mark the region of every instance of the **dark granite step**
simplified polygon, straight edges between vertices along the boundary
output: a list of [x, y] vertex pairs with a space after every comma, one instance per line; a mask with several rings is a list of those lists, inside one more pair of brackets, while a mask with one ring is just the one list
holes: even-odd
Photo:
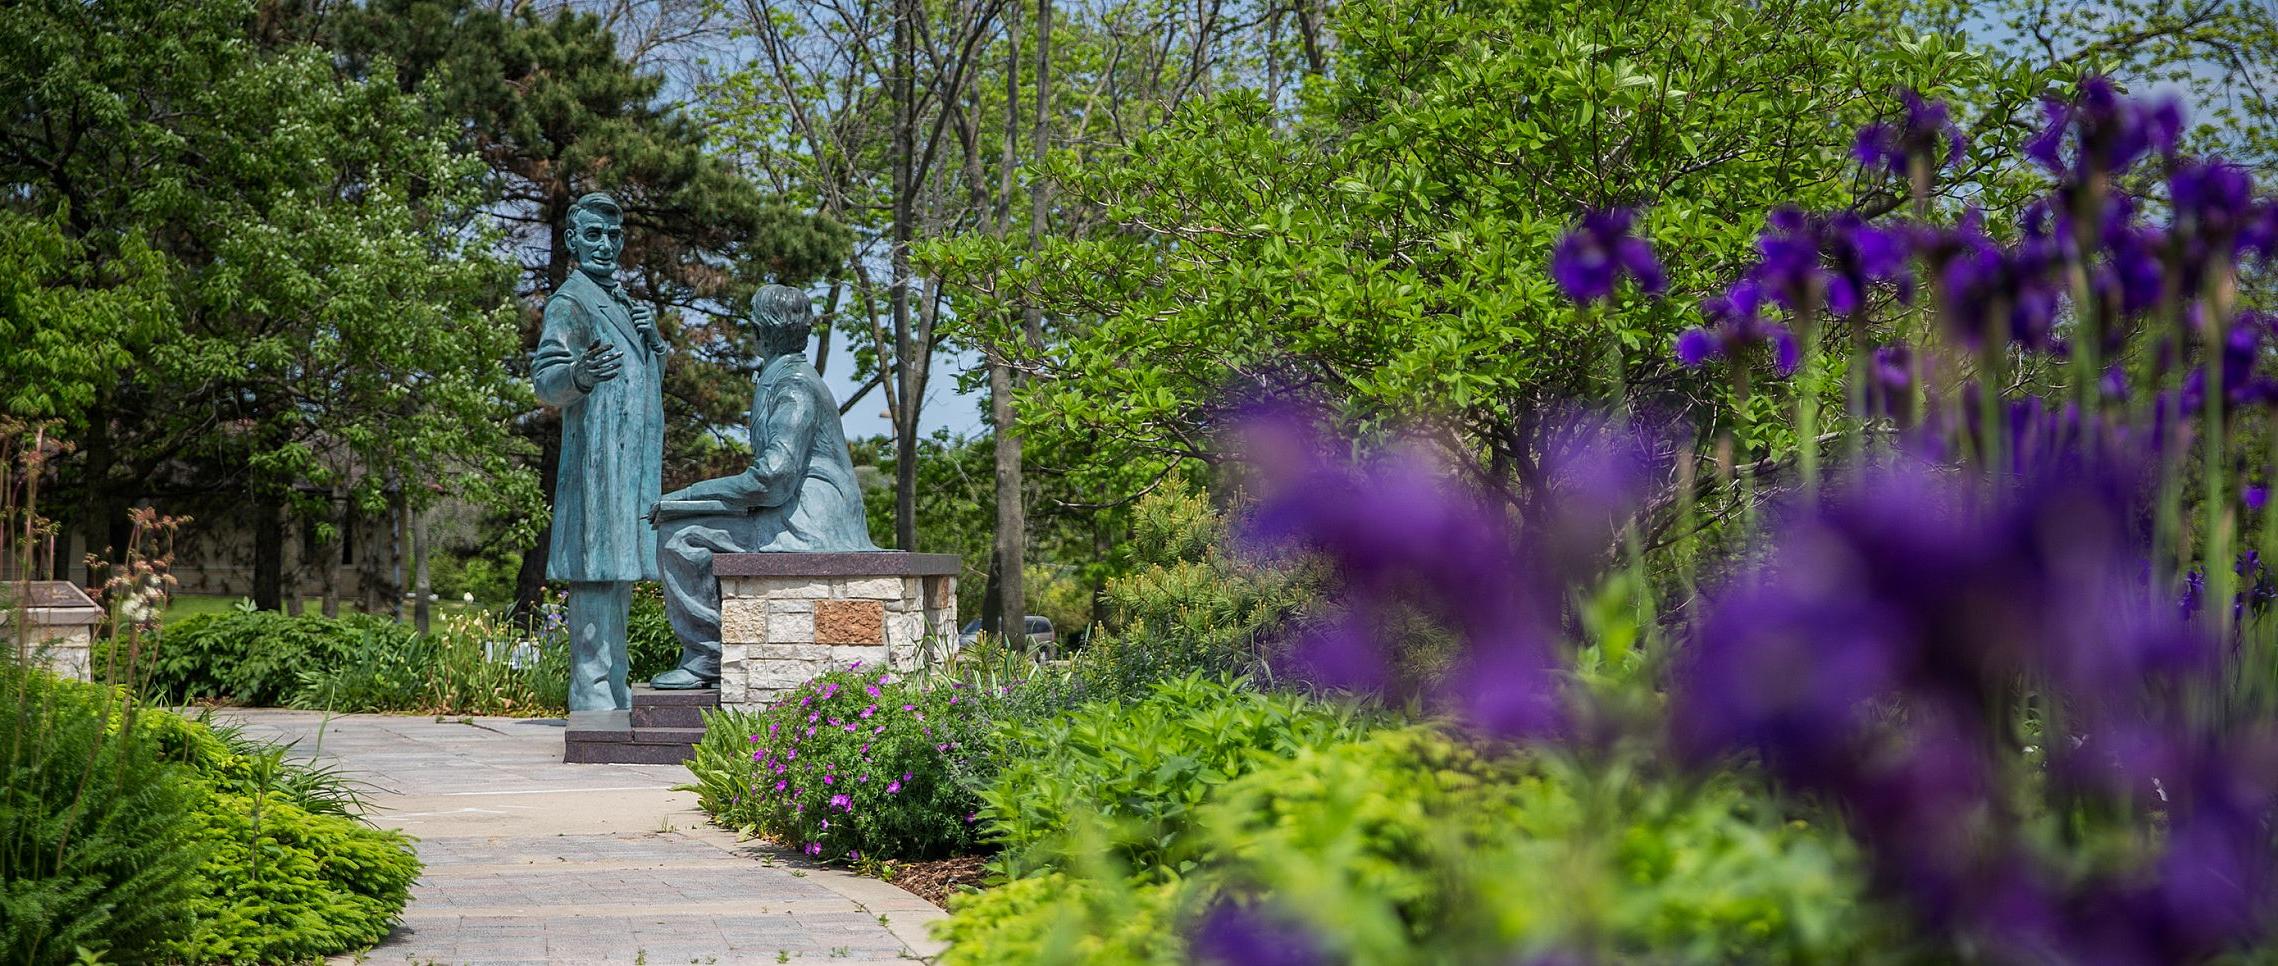
[[635, 728], [703, 728], [702, 712], [707, 709], [716, 709], [720, 700], [717, 688], [679, 691], [660, 691], [645, 685], [634, 685], [632, 689], [631, 725]]
[[565, 763], [679, 764], [693, 757], [693, 744], [702, 737], [703, 728], [641, 727], [633, 725], [631, 713], [623, 711], [572, 712], [565, 734]]

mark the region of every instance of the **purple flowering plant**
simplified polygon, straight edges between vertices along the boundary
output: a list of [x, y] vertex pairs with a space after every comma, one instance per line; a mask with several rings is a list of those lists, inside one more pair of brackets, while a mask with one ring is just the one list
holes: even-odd
[[[1303, 632], [1286, 669], [1294, 680], [1422, 700], [1479, 733], [1589, 760], [1619, 746], [1585, 658], [1605, 643], [1592, 590], [1630, 577], [1641, 625], [1655, 614], [1634, 556], [1638, 535], [1699, 534], [1719, 573], [1650, 636], [1667, 700], [1662, 769], [1761, 774], [1799, 813], [1838, 823], [1859, 840], [1879, 893], [1905, 906], [1920, 932], [1999, 961], [2195, 962], [2265, 941], [2278, 912], [2278, 627], [2265, 623], [2268, 579], [2259, 562], [2278, 549], [2264, 482], [2278, 475], [2269, 321], [2243, 309], [2239, 275], [2270, 256], [2278, 206], [2258, 198], [2242, 169], [2179, 155], [2180, 112], [2091, 78], [2049, 106], [2028, 151], [2055, 183], [2005, 228], [1975, 210], [1936, 224], [1933, 177], [1963, 150], [1943, 106], [1908, 97], [1906, 121], [1861, 132], [1858, 158], [1874, 170], [1908, 175], [1913, 222], [1785, 210], [1770, 214], [1755, 266], [1700, 305], [1708, 324], [1678, 337], [1679, 363], [1723, 366], [1743, 407], [1760, 358], [1798, 379], [1795, 476], [1707, 491], [1709, 523], [1693, 519], [1691, 474], [1661, 470], [1613, 432], [1615, 459], [1544, 453], [1580, 466], [1566, 500], [1509, 501], [1454, 485], [1449, 454], [1413, 450], [1353, 463], [1336, 442], [1279, 443], [1249, 536], [1263, 546], [1317, 553], [1336, 573], [1335, 607]], [[1608, 296], [1628, 218], [1588, 220], [1553, 258], [1553, 279], [1580, 303]], [[1814, 466], [1819, 372], [1842, 375], [1848, 407], [1827, 423], [1851, 448], [1822, 482]], [[1403, 663], [1402, 621], [1419, 614], [1457, 642], [1455, 652], [1420, 679]], [[1214, 915], [1197, 937], [1214, 949], [1239, 949], [1269, 927]], [[1700, 585], [1696, 555], [1662, 579], [1676, 589]]]
[[978, 803], [963, 768], [985, 743], [993, 695], [903, 678], [880, 667], [834, 670], [786, 692], [756, 713], [723, 712], [712, 717], [691, 767], [702, 806], [717, 822], [826, 861], [877, 861], [934, 857], [970, 851], [974, 843], [974, 824], [963, 819]]

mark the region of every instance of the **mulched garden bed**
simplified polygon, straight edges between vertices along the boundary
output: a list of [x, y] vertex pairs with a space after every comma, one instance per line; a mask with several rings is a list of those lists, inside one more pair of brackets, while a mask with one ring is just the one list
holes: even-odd
[[937, 860], [894, 863], [889, 882], [946, 910], [948, 899], [968, 886], [978, 888], [986, 881], [985, 858], [978, 856], [960, 856]]

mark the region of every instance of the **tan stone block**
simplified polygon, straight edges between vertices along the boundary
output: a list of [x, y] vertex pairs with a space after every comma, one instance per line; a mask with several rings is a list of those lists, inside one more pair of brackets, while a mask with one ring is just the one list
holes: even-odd
[[914, 647], [921, 643], [925, 635], [926, 625], [923, 614], [915, 613], [891, 614], [887, 619], [887, 632], [886, 643], [890, 646]]
[[720, 680], [718, 684], [722, 706], [744, 703], [748, 702], [749, 676], [746, 665], [739, 663], [731, 665], [723, 658]]
[[815, 618], [809, 613], [778, 613], [768, 615], [765, 622], [766, 642], [772, 645], [805, 644], [814, 643]]
[[777, 692], [796, 687], [815, 677], [826, 669], [820, 662], [765, 658], [751, 661], [746, 665], [747, 677], [747, 691], [771, 690]]
[[755, 598], [762, 598], [766, 597], [764, 584], [765, 578], [751, 577], [720, 577], [721, 596], [723, 600], [740, 597]]
[[814, 599], [833, 597], [832, 581], [824, 578], [789, 577], [761, 578], [765, 596], [773, 600], [788, 599]]
[[759, 643], [766, 640], [767, 602], [761, 599], [753, 598], [727, 598], [722, 601], [721, 612], [721, 630], [723, 642]]
[[944, 575], [923, 577], [925, 605], [928, 609], [936, 609], [954, 606], [955, 592], [955, 577]]
[[884, 643], [884, 610], [881, 602], [874, 600], [820, 600], [815, 603], [813, 622], [813, 642], [825, 644], [876, 645]]
[[845, 579], [838, 595], [843, 598], [885, 600], [900, 599], [903, 595], [903, 578], [888, 576], [851, 578]]
[[831, 654], [830, 662], [833, 669], [845, 669], [859, 661], [863, 670], [884, 666], [890, 668], [888, 648], [883, 646], [834, 645], [829, 647]]
[[760, 649], [753, 655], [756, 660], [790, 660], [803, 661], [812, 664], [827, 664], [833, 659], [835, 648], [809, 643], [772, 643]]
[[767, 612], [772, 615], [795, 614], [802, 616], [811, 616], [813, 609], [814, 601], [810, 599], [772, 599], [767, 602]]

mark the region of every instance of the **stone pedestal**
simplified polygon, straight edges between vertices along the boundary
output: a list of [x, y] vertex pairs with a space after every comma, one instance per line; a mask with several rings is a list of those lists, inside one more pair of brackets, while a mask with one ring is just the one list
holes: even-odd
[[906, 672], [946, 658], [957, 644], [955, 582], [960, 563], [956, 555], [882, 552], [721, 554], [714, 557], [714, 571], [721, 583], [722, 662], [719, 700], [723, 708], [755, 707], [821, 673], [857, 662]]
[[[28, 647], [32, 663], [63, 677], [91, 681], [94, 634], [106, 615], [84, 592], [68, 581], [19, 581], [0, 586], [0, 637], [12, 651], [20, 642]], [[12, 625], [19, 613], [25, 618], [25, 632]]]

